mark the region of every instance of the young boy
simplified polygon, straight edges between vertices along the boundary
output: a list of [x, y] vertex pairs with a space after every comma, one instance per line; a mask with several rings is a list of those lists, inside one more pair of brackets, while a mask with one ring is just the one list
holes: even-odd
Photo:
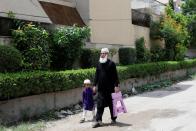
[[92, 111], [93, 119], [94, 121], [95, 117], [95, 110], [93, 96], [94, 92], [93, 94], [93, 89], [92, 89], [90, 80], [89, 79], [85, 79], [87, 80], [84, 80], [84, 88], [82, 94], [83, 110], [83, 115], [81, 121], [80, 119], [80, 123], [81, 123], [85, 122], [87, 111]]

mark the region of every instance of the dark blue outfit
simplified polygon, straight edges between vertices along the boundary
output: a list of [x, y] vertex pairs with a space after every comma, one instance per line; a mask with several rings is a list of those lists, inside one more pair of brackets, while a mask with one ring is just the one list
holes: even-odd
[[83, 92], [82, 94], [83, 100], [83, 106], [84, 110], [87, 110], [92, 111], [94, 108], [93, 93], [93, 91], [91, 87], [86, 87]]

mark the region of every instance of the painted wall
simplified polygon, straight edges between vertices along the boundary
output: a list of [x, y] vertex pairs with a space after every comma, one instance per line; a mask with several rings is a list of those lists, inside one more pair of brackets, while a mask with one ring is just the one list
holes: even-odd
[[131, 40], [132, 32], [132, 31], [130, 27], [131, 25], [131, 14], [130, 9], [131, 9], [129, 0], [102, 0], [90, 0], [89, 2], [90, 10], [89, 8], [90, 13], [89, 26], [91, 27], [92, 31], [91, 42], [101, 44], [101, 43], [114, 44], [119, 44], [128, 45], [132, 44], [132, 38]]
[[133, 31], [134, 37], [134, 41], [135, 43], [136, 39], [143, 37], [144, 37], [145, 41], [145, 44], [147, 48], [150, 48], [150, 29], [146, 27], [141, 26], [133, 25]]
[[90, 20], [89, 16], [90, 18], [89, 14], [90, 16], [89, 11], [89, 0], [75, 0], [76, 4], [76, 8], [81, 17], [86, 25], [89, 25], [89, 18]]

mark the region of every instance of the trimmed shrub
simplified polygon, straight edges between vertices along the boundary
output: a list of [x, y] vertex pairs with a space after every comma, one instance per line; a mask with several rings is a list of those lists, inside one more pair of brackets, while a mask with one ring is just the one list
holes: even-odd
[[89, 49], [83, 49], [81, 55], [80, 60], [80, 64], [81, 68], [90, 68], [92, 66], [91, 63], [91, 59], [89, 59], [91, 56], [91, 50]]
[[146, 49], [144, 55], [144, 62], [151, 62], [151, 58], [152, 54], [151, 54], [150, 50]]
[[142, 62], [144, 59], [145, 48], [144, 45], [144, 37], [141, 38], [136, 40], [135, 44], [136, 48], [137, 61], [140, 62]]
[[118, 51], [116, 48], [112, 48], [110, 49], [109, 50], [109, 58], [112, 60], [115, 54], [116, 55]]
[[0, 72], [12, 72], [17, 70], [21, 67], [22, 61], [22, 56], [20, 52], [16, 49], [13, 47], [4, 45], [0, 45]]
[[151, 57], [151, 53], [150, 52], [145, 46], [145, 42], [144, 37], [140, 37], [142, 38], [137, 39], [135, 43], [136, 47], [136, 53], [137, 59], [137, 63], [141, 63], [150, 62]]
[[56, 30], [52, 35], [52, 47], [51, 45], [52, 53], [52, 61], [51, 65], [53, 69], [57, 70], [61, 70], [68, 69], [72, 68], [73, 64], [77, 58], [79, 58], [81, 54], [82, 48], [84, 45], [84, 40], [88, 38], [90, 35], [90, 29], [87, 27], [78, 27], [74, 26], [70, 27], [66, 26], [65, 27], [61, 27], [57, 29]]
[[151, 61], [154, 62], [163, 61], [165, 58], [164, 59], [165, 55], [165, 49], [161, 48], [159, 45], [155, 45], [151, 48], [150, 53], [151, 51]]
[[133, 48], [120, 48], [119, 51], [119, 58], [120, 64], [125, 65], [131, 64], [135, 63], [136, 59], [136, 50]]
[[98, 63], [100, 54], [100, 50], [98, 49], [83, 49], [81, 55], [80, 60], [80, 64], [82, 68], [85, 68], [96, 67]]
[[43, 29], [30, 24], [26, 24], [28, 25], [24, 25], [21, 29], [14, 30], [12, 33], [13, 42], [14, 42], [16, 48], [22, 53], [23, 57], [23, 63], [24, 61], [23, 68], [26, 69], [30, 70], [37, 69], [48, 69], [50, 65], [50, 54], [48, 40], [49, 34]]
[[[90, 69], [71, 70], [56, 72], [42, 71], [28, 72], [12, 73], [0, 74], [0, 100], [4, 100], [9, 99], [25, 96], [33, 95], [52, 92], [68, 90], [69, 89], [79, 87], [82, 85], [84, 79], [88, 78], [92, 80], [92, 82], [94, 77], [95, 71], [95, 67]], [[119, 75], [119, 79], [122, 81], [130, 78], [143, 77], [153, 75], [158, 75], [161, 73], [168, 71], [173, 71], [175, 70], [196, 67], [196, 59], [191, 60], [175, 62], [177, 61], [158, 62], [156, 63], [137, 64], [126, 66], [121, 66], [117, 67], [117, 68]]]

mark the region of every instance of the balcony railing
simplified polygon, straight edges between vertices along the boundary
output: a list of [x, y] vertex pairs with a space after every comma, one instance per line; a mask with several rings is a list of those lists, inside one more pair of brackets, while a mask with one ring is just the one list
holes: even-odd
[[146, 27], [150, 27], [151, 16], [149, 14], [140, 12], [140, 11], [133, 9], [132, 10], [132, 24]]

